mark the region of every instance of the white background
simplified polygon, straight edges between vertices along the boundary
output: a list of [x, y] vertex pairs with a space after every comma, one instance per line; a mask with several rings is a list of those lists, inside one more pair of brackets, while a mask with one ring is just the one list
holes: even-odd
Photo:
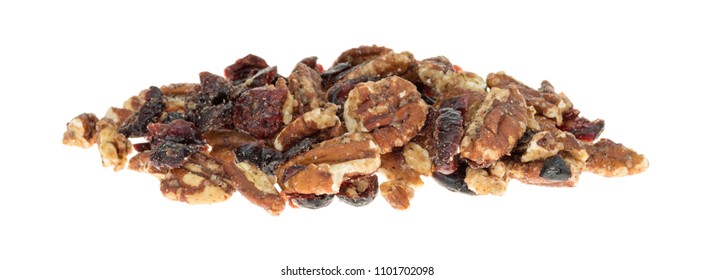
[[[711, 9], [684, 1], [639, 4], [595, 2], [590, 4], [460, 3], [441, 1], [395, 4], [384, 1], [353, 1], [349, 4], [259, 2], [144, 4], [61, 1], [10, 3], [0, 3], [0, 57], [2, 144], [0, 192], [0, 279], [308, 279], [278, 275], [285, 266], [372, 268], [379, 266], [435, 266], [436, 274], [430, 277], [393, 277], [396, 279], [714, 279], [711, 162], [712, 30]], [[189, 206], [162, 198], [155, 178], [129, 171], [115, 172], [102, 168], [96, 148], [85, 150], [60, 144], [66, 122], [81, 112], [100, 114], [148, 86], [180, 82], [197, 82], [200, 70], [221, 74], [224, 67], [248, 53], [260, 55], [286, 75], [302, 57], [317, 55], [323, 65], [329, 65], [343, 50], [364, 44], [377, 44], [412, 52], [420, 59], [443, 54], [464, 69], [484, 75], [500, 69], [535, 87], [545, 78], [569, 96], [585, 117], [606, 119], [605, 136], [632, 147], [650, 158], [651, 168], [639, 176], [607, 179], [584, 173], [578, 188], [562, 189], [528, 186], [513, 181], [503, 197], [468, 197], [449, 192], [431, 183], [417, 191], [409, 211], [393, 211], [381, 197], [365, 208], [355, 208], [336, 202], [321, 211], [290, 209], [274, 218], [237, 195], [227, 202], [208, 206]], [[322, 277], [318, 279], [384, 279], [392, 277]]]

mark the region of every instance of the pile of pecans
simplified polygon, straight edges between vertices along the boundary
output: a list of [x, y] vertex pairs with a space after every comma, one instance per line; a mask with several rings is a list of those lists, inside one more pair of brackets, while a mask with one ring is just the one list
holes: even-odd
[[[501, 72], [488, 74], [486, 80], [453, 64], [442, 56], [417, 61], [410, 52], [397, 52], [381, 46], [364, 46], [347, 50], [325, 71], [314, 56], [301, 60], [286, 78], [259, 56], [247, 55], [226, 68], [224, 77], [205, 72], [200, 73], [200, 84], [186, 83], [149, 88], [128, 99], [121, 108], [111, 107], [101, 120], [91, 113], [81, 114], [68, 122], [63, 144], [88, 148], [97, 143], [103, 165], [118, 171], [128, 165], [131, 170], [150, 174], [160, 179], [160, 190], [166, 198], [191, 204], [225, 202], [236, 190], [253, 203], [276, 215], [283, 211], [287, 202], [290, 206], [315, 209], [327, 206], [335, 196], [354, 207], [369, 204], [379, 192], [394, 209], [408, 209], [415, 189], [424, 184], [420, 176], [430, 176], [450, 191], [472, 195], [503, 194], [511, 177], [528, 184], [573, 187], [583, 170], [609, 177], [640, 173], [649, 167], [646, 158], [630, 149], [607, 139], [595, 141], [604, 129], [604, 121], [585, 119], [563, 93], [557, 93], [547, 80], [536, 90]], [[388, 181], [378, 183], [376, 171], [381, 171]]]

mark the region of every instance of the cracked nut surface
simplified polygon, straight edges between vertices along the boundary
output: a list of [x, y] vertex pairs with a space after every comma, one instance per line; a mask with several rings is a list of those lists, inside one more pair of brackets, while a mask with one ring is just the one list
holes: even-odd
[[482, 105], [473, 121], [469, 124], [460, 145], [461, 156], [470, 160], [478, 166], [486, 167], [508, 153], [514, 146], [526, 130], [527, 114], [527, 107], [523, 98], [515, 87], [511, 87], [506, 89], [492, 88]]
[[96, 124], [99, 120], [93, 113], [83, 113], [74, 118], [67, 123], [65, 132], [62, 141], [64, 145], [76, 146], [87, 149], [96, 143], [96, 133], [97, 135]]
[[217, 159], [201, 153], [195, 153], [179, 168], [171, 169], [161, 181], [161, 185], [160, 189], [162, 193], [166, 198], [177, 201], [185, 202], [189, 204], [207, 204], [221, 202], [229, 199], [235, 189], [232, 182], [226, 173], [223, 168], [223, 162]]
[[640, 173], [649, 168], [649, 161], [642, 155], [620, 144], [608, 139], [602, 139], [594, 144], [586, 147], [590, 156], [587, 160], [586, 165], [586, 170], [599, 175], [609, 177], [614, 177], [632, 175]]
[[357, 131], [370, 133], [383, 153], [389, 152], [395, 147], [401, 147], [417, 134], [424, 124], [429, 106], [421, 99], [420, 94], [412, 83], [400, 77], [389, 77], [376, 82], [367, 82], [356, 86], [350, 93], [344, 105], [344, 118], [347, 129], [351, 132]]

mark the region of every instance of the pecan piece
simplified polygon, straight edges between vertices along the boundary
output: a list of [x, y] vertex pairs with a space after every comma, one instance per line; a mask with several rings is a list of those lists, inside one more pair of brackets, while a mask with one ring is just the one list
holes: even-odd
[[496, 162], [487, 168], [481, 169], [471, 168], [473, 167], [467, 167], [466, 174], [464, 180], [469, 189], [474, 193], [478, 195], [484, 195], [488, 194], [497, 195], [504, 195], [509, 179], [506, 170], [506, 165], [502, 162]]
[[406, 160], [402, 149], [397, 149], [391, 152], [381, 155], [381, 162], [380, 171], [386, 176], [388, 180], [395, 181], [404, 181], [408, 187], [415, 187], [422, 186], [423, 182], [420, 177], [420, 173], [411, 167]]
[[276, 175], [283, 192], [289, 193], [322, 194], [333, 194], [338, 192], [343, 178], [372, 173], [376, 171], [380, 165], [379, 149], [369, 135], [357, 133], [348, 133], [340, 137], [322, 142], [314, 148], [293, 157], [284, 164], [277, 170]]
[[302, 63], [298, 63], [294, 70], [288, 78], [289, 90], [297, 102], [296, 113], [299, 115], [321, 107], [327, 102], [327, 97], [325, 92], [322, 87], [322, 81], [319, 73], [315, 70]]
[[129, 159], [128, 164], [128, 169], [142, 173], [146, 173], [156, 177], [160, 179], [164, 179], [169, 169], [163, 168], [157, 168], [152, 164], [150, 159], [152, 152], [148, 150], [140, 152]]
[[503, 160], [505, 161], [508, 177], [516, 179], [524, 183], [529, 184], [558, 187], [574, 187], [577, 183], [580, 174], [584, 167], [585, 163], [564, 154], [559, 154], [548, 158], [524, 163], [510, 159]]
[[454, 71], [450, 64], [446, 64], [440, 60], [424, 60], [419, 63], [418, 70], [419, 79], [424, 85], [428, 87], [433, 94], [433, 99], [437, 100], [442, 100], [465, 93], [469, 93], [473, 99], [469, 103], [473, 106], [478, 107], [483, 99], [485, 98], [487, 85], [483, 78], [474, 73], [465, 71]]
[[274, 147], [280, 151], [284, 151], [296, 144], [301, 140], [320, 131], [339, 125], [340, 121], [336, 114], [337, 106], [330, 103], [324, 108], [317, 108], [303, 114], [291, 122], [278, 133], [274, 142]]
[[161, 192], [166, 198], [177, 201], [185, 202], [189, 204], [206, 204], [220, 202], [227, 200], [232, 194], [235, 189], [231, 180], [224, 170], [222, 161], [201, 153], [195, 153], [189, 157], [188, 161], [179, 168], [171, 169], [161, 181]]
[[96, 143], [96, 133], [97, 135], [96, 125], [98, 118], [93, 113], [83, 113], [69, 121], [66, 125], [66, 133], [64, 131], [62, 143], [65, 145], [81, 147], [86, 149], [92, 146]]
[[409, 52], [403, 52], [399, 53], [388, 53], [368, 61], [355, 67], [341, 78], [344, 80], [354, 79], [366, 76], [371, 77], [375, 76], [383, 78], [393, 76], [409, 76], [412, 72], [416, 73], [417, 63], [413, 55]]
[[420, 94], [412, 83], [400, 77], [389, 77], [376, 82], [369, 82], [357, 85], [350, 93], [345, 103], [343, 115], [347, 129], [351, 132], [359, 131], [364, 132], [370, 132], [375, 141], [383, 153], [389, 152], [395, 147], [401, 147], [417, 134], [424, 124], [429, 106], [421, 99]]
[[267, 174], [251, 162], [244, 160], [238, 160], [232, 147], [214, 147], [211, 152], [211, 156], [221, 159], [224, 163], [223, 167], [227, 175], [235, 185], [236, 189], [240, 193], [250, 202], [264, 209], [273, 215], [277, 215], [283, 211], [285, 207], [285, 201], [278, 191], [275, 187], [275, 181], [274, 177]]
[[414, 189], [408, 185], [405, 181], [398, 180], [396, 181], [388, 181], [380, 184], [379, 188], [381, 194], [389, 204], [391, 206], [395, 209], [400, 210], [406, 210], [410, 205], [410, 201], [414, 195]]
[[235, 127], [248, 133], [253, 137], [262, 139], [271, 137], [280, 131], [284, 123], [283, 116], [283, 105], [288, 94], [288, 89], [284, 83], [279, 83], [278, 86], [269, 85], [251, 89], [245, 92], [236, 100], [233, 112], [233, 120]]
[[611, 140], [604, 138], [594, 144], [587, 146], [589, 157], [586, 163], [586, 170], [599, 175], [609, 177], [614, 177], [632, 175], [640, 173], [646, 170], [649, 166], [648, 160], [641, 154], [639, 154], [633, 150]]
[[214, 131], [209, 131], [202, 134], [202, 138], [211, 146], [225, 146], [237, 148], [238, 147], [245, 144], [250, 143], [262, 144], [262, 141], [256, 139], [250, 135], [241, 131], [231, 130], [212, 130]]
[[375, 59], [382, 56], [393, 52], [392, 49], [382, 46], [373, 45], [371, 46], [362, 46], [344, 51], [335, 61], [332, 66], [342, 63], [346, 63], [350, 65], [355, 66]]
[[112, 166], [116, 172], [123, 169], [127, 161], [128, 154], [132, 152], [132, 145], [126, 137], [118, 131], [117, 127], [111, 119], [103, 118], [97, 122], [96, 126], [97, 136], [96, 136], [98, 147], [102, 161], [104, 167]]
[[165, 99], [165, 112], [181, 112], [185, 111], [186, 105], [188, 101], [195, 92], [200, 90], [201, 88], [200, 84], [192, 83], [176, 83], [172, 84], [166, 85], [160, 87]]
[[538, 113], [548, 118], [555, 119], [557, 124], [562, 124], [562, 112], [569, 108], [569, 102], [564, 101], [559, 94], [552, 93], [547, 90], [540, 92], [525, 85], [519, 81], [501, 71], [496, 73], [490, 73], [487, 77], [487, 85], [492, 88], [497, 87], [502, 88], [506, 88], [512, 85], [516, 87], [525, 99], [527, 104], [534, 107], [537, 112]]
[[133, 114], [133, 111], [124, 108], [110, 107], [106, 112], [103, 118], [107, 118], [112, 120], [117, 126], [120, 126], [124, 124], [127, 119]]
[[339, 193], [337, 195], [338, 198], [345, 203], [357, 207], [365, 206], [373, 201], [378, 191], [378, 179], [376, 175], [372, 174], [373, 175], [367, 175], [350, 178], [342, 182]]
[[524, 99], [514, 86], [507, 89], [492, 88], [485, 100], [479, 109], [474, 119], [468, 126], [460, 145], [461, 156], [470, 160], [478, 167], [485, 167], [499, 159], [510, 151], [525, 132], [528, 112]]
[[415, 171], [421, 175], [428, 176], [432, 174], [432, 163], [430, 159], [429, 152], [424, 148], [418, 144], [413, 142], [409, 142], [403, 148], [403, 153], [407, 166]]

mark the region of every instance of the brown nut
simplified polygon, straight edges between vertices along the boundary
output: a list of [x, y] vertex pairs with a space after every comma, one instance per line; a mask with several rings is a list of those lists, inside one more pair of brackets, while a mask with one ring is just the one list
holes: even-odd
[[221, 146], [217, 146], [212, 149], [210, 155], [220, 159], [224, 163], [223, 167], [226, 173], [233, 183], [236, 189], [250, 202], [264, 209], [273, 215], [278, 215], [284, 210], [286, 202], [275, 187], [275, 178], [266, 174], [254, 165], [246, 161], [236, 162], [236, 157], [233, 147]]
[[224, 146], [236, 148], [244, 144], [251, 143], [256, 143], [261, 144], [262, 140], [258, 140], [246, 133], [241, 131], [231, 130], [214, 130], [202, 134], [202, 138], [206, 141], [206, 143], [212, 146]]
[[344, 51], [335, 61], [332, 66], [342, 63], [347, 63], [352, 66], [355, 66], [369, 61], [382, 56], [393, 52], [392, 49], [381, 46], [371, 45], [373, 46], [362, 46]]
[[110, 119], [119, 127], [124, 124], [127, 119], [133, 114], [133, 111], [124, 108], [110, 107], [105, 114], [104, 117]]
[[201, 153], [195, 153], [179, 168], [171, 169], [161, 181], [161, 191], [166, 198], [177, 201], [185, 202], [189, 204], [206, 204], [220, 202], [227, 200], [235, 189], [229, 177], [223, 169], [223, 162], [217, 159]]
[[403, 147], [403, 152], [404, 158], [408, 167], [412, 169], [421, 175], [428, 176], [432, 174], [432, 163], [428, 151], [417, 143], [411, 142]]
[[69, 121], [66, 125], [66, 131], [63, 135], [62, 143], [65, 145], [81, 147], [86, 149], [92, 146], [96, 143], [96, 137], [97, 133], [96, 126], [98, 119], [93, 113], [83, 113]]
[[492, 88], [496, 87], [501, 88], [506, 88], [510, 86], [515, 86], [523, 96], [529, 106], [533, 106], [538, 113], [544, 116], [555, 120], [559, 126], [562, 122], [562, 112], [568, 109], [569, 102], [564, 101], [559, 94], [548, 92], [547, 85], [543, 92], [540, 92], [525, 85], [512, 77], [507, 75], [502, 71], [495, 73], [490, 73], [487, 77], [487, 85]]
[[295, 113], [299, 115], [321, 107], [327, 102], [327, 98], [325, 90], [322, 87], [322, 79], [319, 73], [315, 70], [302, 63], [298, 63], [295, 69], [288, 78], [289, 91], [297, 102], [297, 108], [295, 108]]
[[577, 184], [580, 174], [584, 167], [585, 163], [577, 160], [565, 154], [559, 154], [548, 158], [524, 163], [509, 159], [504, 161], [508, 175], [508, 177], [515, 179], [527, 184], [539, 185], [557, 187], [573, 187]]
[[375, 141], [383, 153], [389, 152], [395, 147], [401, 147], [417, 134], [424, 124], [426, 119], [428, 105], [421, 99], [420, 94], [412, 83], [400, 77], [389, 77], [376, 82], [369, 82], [357, 85], [349, 94], [344, 106], [344, 118], [347, 129], [351, 132], [370, 132]]
[[128, 168], [131, 170], [143, 173], [146, 173], [158, 178], [163, 180], [168, 172], [168, 169], [164, 168], [157, 168], [151, 163], [150, 159], [152, 152], [149, 150], [138, 153], [128, 160]]
[[380, 171], [391, 181], [403, 181], [407, 186], [414, 187], [422, 186], [423, 182], [420, 177], [420, 173], [410, 167], [406, 160], [402, 149], [397, 149], [391, 152], [381, 155], [381, 162]]
[[389, 53], [373, 59], [354, 67], [351, 71], [341, 78], [341, 80], [350, 80], [362, 77], [381, 77], [383, 78], [393, 76], [408, 76], [413, 72], [415, 73], [418, 67], [413, 55], [409, 52], [403, 52], [399, 53]]
[[[368, 134], [354, 133], [348, 133], [340, 137], [322, 142], [314, 148], [293, 157], [277, 169], [276, 175], [283, 192], [292, 193], [321, 194], [325, 193], [330, 194], [338, 193], [342, 178], [374, 173], [379, 167], [381, 162], [378, 147]], [[290, 180], [296, 180], [292, 184]]]
[[485, 100], [479, 109], [473, 121], [468, 125], [460, 146], [462, 157], [470, 160], [477, 167], [485, 167], [507, 154], [514, 146], [526, 130], [527, 116], [528, 111], [524, 99], [514, 86], [507, 89], [492, 88]]
[[177, 83], [161, 86], [160, 89], [164, 95], [166, 108], [163, 110], [166, 112], [181, 112], [185, 111], [187, 101], [191, 96], [196, 91], [200, 90], [200, 84], [194, 83]]
[[323, 130], [339, 125], [340, 121], [336, 114], [337, 110], [337, 106], [330, 103], [324, 108], [317, 108], [303, 114], [291, 122], [281, 130], [276, 137], [274, 144], [275, 149], [281, 151], [285, 151], [304, 138]]
[[432, 60], [425, 60], [419, 62], [418, 74], [421, 82], [430, 88], [434, 93], [434, 99], [439, 101], [465, 93], [470, 93], [470, 98], [474, 98], [469, 103], [473, 106], [478, 107], [486, 95], [486, 89], [487, 85], [483, 78], [472, 72], [463, 71], [455, 72], [452, 67], [450, 70], [443, 62]]
[[414, 195], [414, 190], [412, 187], [408, 186], [406, 182], [399, 180], [395, 181], [388, 181], [380, 184], [379, 188], [381, 194], [389, 204], [391, 206], [395, 209], [400, 210], [406, 210], [410, 205], [410, 201]]
[[490, 167], [482, 169], [476, 169], [471, 167], [467, 167], [465, 181], [469, 189], [478, 195], [485, 195], [489, 194], [496, 195], [502, 195], [505, 193], [507, 185], [509, 181], [506, 170], [506, 165], [502, 162], [495, 162]]
[[130, 142], [123, 134], [119, 133], [118, 128], [111, 119], [103, 118], [97, 122], [96, 126], [98, 147], [102, 161], [103, 166], [107, 167], [112, 166], [115, 172], [123, 169], [127, 162], [127, 155], [132, 152], [132, 146]]
[[649, 166], [648, 160], [641, 154], [639, 154], [633, 150], [611, 140], [604, 138], [595, 143], [586, 147], [590, 156], [587, 160], [586, 165], [586, 171], [607, 177], [617, 177], [637, 174], [646, 170]]

